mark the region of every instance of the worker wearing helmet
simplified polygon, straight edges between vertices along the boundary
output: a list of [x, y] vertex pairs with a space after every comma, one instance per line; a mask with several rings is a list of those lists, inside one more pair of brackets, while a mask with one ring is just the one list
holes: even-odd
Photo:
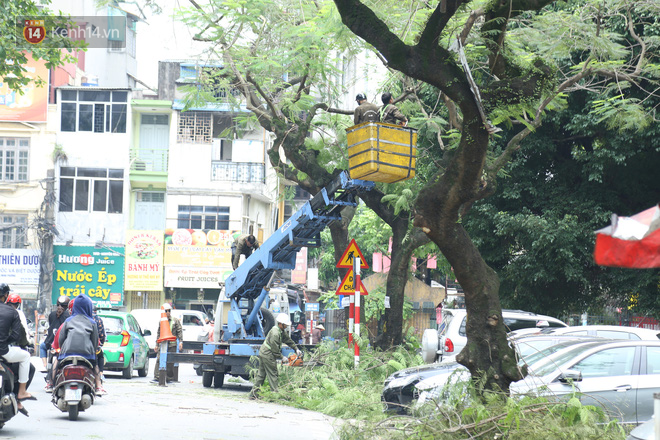
[[249, 397], [253, 399], [257, 397], [258, 390], [267, 378], [272, 391], [277, 391], [278, 387], [278, 373], [276, 361], [282, 355], [281, 350], [283, 343], [295, 350], [298, 356], [302, 356], [302, 353], [286, 331], [287, 327], [291, 325], [291, 320], [287, 314], [281, 312], [276, 319], [276, 325], [272, 327], [268, 333], [264, 342], [261, 346], [259, 354], [259, 368]]
[[354, 112], [354, 124], [357, 125], [366, 122], [380, 122], [379, 110], [378, 106], [367, 101], [365, 94], [359, 93], [356, 97], [356, 101], [358, 105]]
[[10, 293], [7, 298], [6, 303], [14, 307], [17, 311], [19, 315], [21, 322], [23, 330], [20, 338], [18, 344], [21, 348], [26, 349], [32, 345], [32, 341], [29, 335], [29, 331], [26, 317], [23, 311], [19, 309], [20, 304], [21, 306], [22, 301], [21, 297], [15, 293]]
[[[55, 338], [55, 333], [64, 322], [70, 315], [68, 308], [69, 302], [69, 297], [63, 295], [58, 298], [56, 302], [56, 308], [48, 315], [48, 330], [46, 338], [40, 345], [40, 354], [45, 370], [48, 366], [48, 351], [50, 350]], [[53, 389], [49, 381], [50, 375], [47, 375], [46, 391], [48, 392]]]
[[[165, 311], [170, 327], [172, 335], [176, 337], [178, 341], [178, 351], [183, 350], [183, 333], [181, 321], [172, 315], [172, 306], [168, 303], [164, 303], [161, 308], [161, 309]], [[172, 363], [167, 363], [166, 377], [166, 381], [170, 382], [174, 381], [174, 369]], [[172, 341], [168, 341], [168, 346], [167, 353], [177, 353], [177, 340]], [[153, 383], [158, 383], [160, 364], [156, 361], [154, 371], [154, 376]], [[156, 340], [160, 339], [160, 324], [157, 331]], [[155, 347], [157, 355], [161, 345], [157, 343]]]

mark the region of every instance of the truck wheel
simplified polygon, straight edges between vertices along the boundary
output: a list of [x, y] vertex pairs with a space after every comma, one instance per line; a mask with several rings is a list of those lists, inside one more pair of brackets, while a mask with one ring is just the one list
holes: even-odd
[[195, 371], [198, 377], [203, 375], [203, 367], [204, 366], [200, 365], [196, 368], [195, 367]]
[[222, 387], [224, 382], [224, 378], [225, 374], [223, 373], [215, 373], [214, 376], [214, 388], [220, 388]]
[[262, 316], [263, 318], [261, 322], [264, 332], [264, 336], [266, 336], [270, 330], [275, 324], [275, 318], [273, 314], [270, 310], [263, 308], [261, 308]]
[[203, 387], [207, 388], [211, 387], [214, 377], [214, 372], [208, 371], [204, 371], [202, 377], [202, 381]]

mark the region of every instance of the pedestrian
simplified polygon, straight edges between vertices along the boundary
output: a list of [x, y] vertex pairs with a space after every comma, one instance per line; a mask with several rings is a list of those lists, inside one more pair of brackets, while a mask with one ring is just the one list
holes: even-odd
[[322, 333], [325, 329], [323, 325], [321, 324], [317, 324], [319, 325], [316, 325], [312, 332], [312, 344], [316, 345], [316, 344], [320, 343], [322, 337]]
[[402, 125], [404, 126], [408, 124], [408, 120], [393, 103], [394, 101], [391, 94], [388, 92], [382, 94], [381, 98], [383, 105], [380, 110], [380, 118], [381, 122], [385, 123]]
[[261, 346], [259, 354], [259, 368], [250, 395], [250, 399], [255, 399], [259, 389], [267, 377], [272, 392], [278, 391], [278, 380], [277, 359], [282, 356], [281, 349], [284, 343], [294, 350], [299, 357], [303, 354], [291, 338], [286, 330], [291, 324], [291, 320], [287, 314], [281, 313], [276, 317], [276, 326], [273, 326], [268, 333], [264, 342]]
[[98, 316], [96, 303], [93, 307], [93, 318], [96, 323], [99, 337], [99, 342], [96, 359], [97, 363], [95, 371], [96, 375], [96, 395], [105, 395], [107, 393], [102, 384], [102, 379], [104, 368], [104, 357], [103, 346], [106, 340], [106, 333], [102, 319]]
[[[183, 347], [183, 336], [182, 325], [179, 319], [171, 315], [172, 306], [168, 303], [163, 303], [162, 308], [166, 314], [172, 335], [174, 335], [177, 339], [172, 341], [168, 341], [167, 353], [177, 353], [177, 340], [178, 342], [178, 351], [181, 351]], [[167, 363], [166, 376], [166, 382], [174, 382], [174, 368], [172, 363]], [[159, 381], [159, 362], [155, 362], [154, 378], [151, 382], [158, 383]], [[157, 342], [155, 349], [158, 358], [158, 353], [161, 345]], [[158, 327], [156, 340], [160, 339], [160, 324]]]
[[[55, 333], [64, 322], [70, 315], [67, 309], [69, 301], [69, 297], [65, 296], [60, 296], [57, 300], [56, 305], [56, 309], [49, 314], [48, 319], [48, 329], [46, 339], [40, 343], [40, 356], [44, 366], [46, 370], [48, 363], [48, 352], [51, 348], [54, 338]], [[47, 380], [46, 389], [50, 385]]]
[[30, 368], [30, 357], [29, 353], [17, 346], [21, 334], [22, 328], [20, 317], [16, 309], [5, 302], [11, 290], [7, 284], [3, 283], [0, 286], [0, 354], [7, 363], [18, 363], [18, 391], [16, 395], [18, 403], [17, 410], [26, 416], [29, 416], [27, 411], [21, 403], [26, 400], [38, 400], [27, 392], [27, 386]]
[[232, 266], [235, 271], [238, 268], [240, 260], [240, 256], [244, 254], [247, 259], [251, 255], [254, 250], [259, 248], [259, 243], [254, 236], [255, 235], [248, 234], [242, 235], [236, 238], [231, 248], [232, 252]]
[[367, 101], [365, 95], [361, 93], [356, 95], [356, 101], [358, 105], [354, 112], [354, 124], [357, 125], [366, 122], [380, 122], [379, 114], [379, 110], [378, 106]]

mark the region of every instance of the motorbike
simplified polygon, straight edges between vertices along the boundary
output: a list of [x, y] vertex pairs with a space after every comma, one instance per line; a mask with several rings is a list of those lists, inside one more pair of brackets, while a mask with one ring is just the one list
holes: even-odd
[[17, 377], [8, 363], [0, 356], [0, 429], [8, 421], [18, 413], [18, 402], [14, 391], [18, 389]]
[[96, 397], [96, 392], [94, 370], [92, 364], [84, 358], [76, 356], [71, 356], [60, 360], [53, 386], [52, 397], [52, 402], [57, 408], [63, 412], [68, 412], [68, 416], [69, 420], [74, 421], [78, 419], [79, 412], [88, 409], [93, 404]]

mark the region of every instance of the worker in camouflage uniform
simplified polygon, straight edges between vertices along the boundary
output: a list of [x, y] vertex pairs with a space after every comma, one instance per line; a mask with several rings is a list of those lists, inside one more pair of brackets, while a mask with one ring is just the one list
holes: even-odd
[[[168, 341], [168, 346], [167, 353], [177, 353], [177, 341], [178, 339], [178, 348], [180, 352], [183, 347], [183, 334], [181, 322], [178, 318], [171, 316], [172, 306], [168, 303], [164, 303], [162, 307], [166, 314], [170, 327], [173, 336], [176, 336], [177, 340]], [[166, 378], [166, 382], [172, 382], [174, 379], [174, 367], [172, 363], [167, 363]], [[154, 375], [152, 382], [158, 383], [160, 362], [155, 362]], [[159, 359], [158, 354], [161, 345], [157, 342], [155, 349], [157, 356], [157, 360]], [[157, 331], [156, 342], [160, 337], [160, 324]]]
[[260, 349], [259, 356], [259, 368], [250, 395], [252, 399], [256, 398], [258, 390], [267, 378], [272, 391], [277, 391], [278, 387], [278, 373], [276, 361], [282, 356], [281, 349], [283, 343], [294, 349], [299, 357], [303, 354], [286, 331], [287, 327], [291, 325], [291, 321], [287, 314], [282, 313], [277, 316], [276, 320], [277, 324], [272, 327]]
[[233, 244], [231, 248], [232, 254], [232, 266], [235, 271], [238, 268], [240, 260], [240, 256], [244, 254], [247, 259], [251, 255], [254, 250], [259, 248], [259, 243], [253, 235], [242, 235], [237, 237]]

